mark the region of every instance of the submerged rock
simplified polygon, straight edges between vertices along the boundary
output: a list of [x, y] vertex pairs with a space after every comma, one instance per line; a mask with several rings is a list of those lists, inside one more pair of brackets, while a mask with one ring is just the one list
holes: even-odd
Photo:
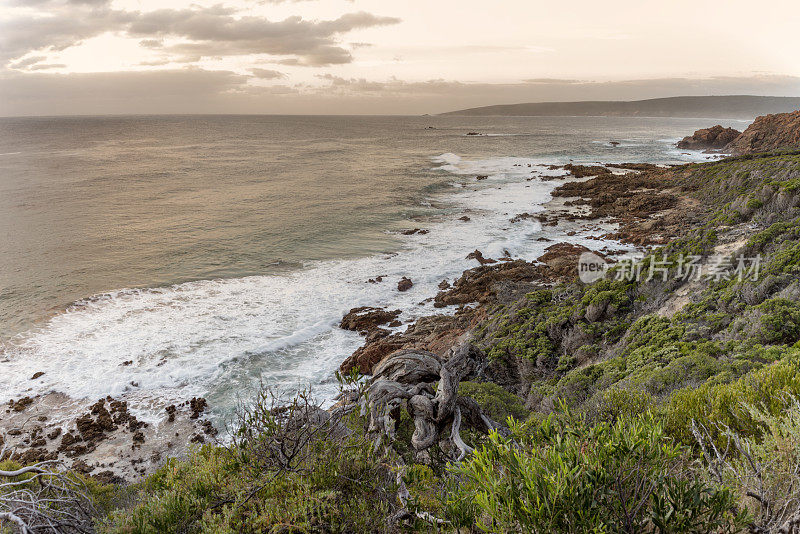
[[401, 279], [398, 283], [397, 287], [398, 291], [403, 292], [409, 290], [413, 285], [413, 281], [408, 278], [404, 276]]
[[484, 258], [482, 252], [477, 249], [471, 253], [467, 255], [465, 259], [474, 259], [478, 261], [482, 265], [494, 263], [498, 261], [491, 258]]

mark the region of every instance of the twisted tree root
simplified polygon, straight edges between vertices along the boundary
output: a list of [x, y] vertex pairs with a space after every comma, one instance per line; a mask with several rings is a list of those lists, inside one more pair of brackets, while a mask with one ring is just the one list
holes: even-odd
[[[462, 461], [473, 449], [465, 443], [460, 434], [462, 424], [486, 433], [501, 426], [485, 415], [475, 401], [458, 395], [458, 384], [476, 371], [483, 357], [482, 353], [467, 339], [450, 349], [447, 359], [442, 365], [436, 356], [429, 352], [417, 350], [401, 350], [390, 355], [375, 367], [375, 373], [361, 401], [362, 414], [370, 416], [369, 430], [378, 434], [376, 444], [387, 438], [390, 443], [396, 439], [396, 419], [400, 406], [405, 406], [414, 421], [414, 431], [410, 442], [419, 460], [426, 461], [429, 457], [427, 450], [437, 442], [456, 453], [451, 458], [456, 461]], [[438, 381], [435, 392], [432, 387]], [[449, 424], [450, 432], [445, 432]]]

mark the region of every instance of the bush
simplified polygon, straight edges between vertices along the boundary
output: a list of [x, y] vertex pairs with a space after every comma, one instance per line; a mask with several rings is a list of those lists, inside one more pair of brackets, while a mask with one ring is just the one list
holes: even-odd
[[695, 388], [689, 388], [677, 391], [671, 397], [666, 408], [665, 428], [669, 434], [687, 445], [696, 442], [692, 432], [692, 423], [696, 422], [711, 430], [715, 440], [722, 439], [719, 428], [726, 427], [745, 437], [759, 436], [763, 428], [746, 407], [748, 405], [757, 406], [770, 414], [777, 414], [784, 410], [789, 399], [800, 394], [800, 370], [798, 366], [800, 349], [789, 349], [782, 360], [761, 369], [752, 371], [735, 382], [724, 384], [707, 383]]
[[475, 400], [487, 416], [498, 422], [505, 422], [509, 416], [522, 421], [528, 416], [529, 412], [524, 406], [521, 398], [492, 382], [472, 382], [466, 381], [459, 384], [459, 395], [470, 397]]
[[613, 424], [620, 420], [627, 419], [649, 411], [655, 406], [655, 401], [652, 396], [642, 391], [634, 389], [624, 389], [613, 387], [598, 394], [596, 403], [589, 408], [593, 418], [599, 422], [605, 422]]
[[764, 343], [793, 343], [800, 339], [800, 303], [782, 298], [772, 298], [755, 307], [761, 314], [761, 336]]
[[649, 416], [642, 416], [629, 421], [591, 426], [567, 416], [564, 421], [551, 417], [528, 428], [514, 425], [512, 439], [492, 434], [489, 443], [456, 470], [462, 485], [448, 502], [454, 524], [464, 526], [473, 520], [481, 529], [492, 532], [660, 532], [737, 532], [743, 525], [745, 517], [731, 512], [735, 497], [726, 489], [718, 489], [697, 479], [688, 466], [687, 449], [675, 443], [664, 434], [661, 424]]
[[131, 510], [122, 510], [112, 514], [106, 526], [108, 533], [185, 533], [338, 532], [384, 532], [387, 528], [386, 520], [394, 511], [395, 476], [360, 431], [362, 423], [355, 414], [343, 418], [331, 417], [301, 397], [285, 408], [276, 408], [261, 397], [252, 410], [245, 413], [232, 445], [228, 447], [206, 445], [193, 451], [185, 462], [171, 459], [141, 485], [138, 503]]
[[708, 479], [718, 484], [723, 484], [731, 488], [738, 497], [740, 509], [745, 510], [753, 519], [749, 531], [754, 532], [791, 532], [800, 519], [800, 511], [797, 507], [800, 496], [800, 404], [795, 398], [785, 412], [775, 415], [753, 406], [746, 407], [754, 420], [758, 421], [764, 430], [760, 438], [745, 436], [729, 429], [723, 429], [724, 449], [711, 446], [712, 437], [707, 428], [699, 427], [694, 430], [708, 467]]

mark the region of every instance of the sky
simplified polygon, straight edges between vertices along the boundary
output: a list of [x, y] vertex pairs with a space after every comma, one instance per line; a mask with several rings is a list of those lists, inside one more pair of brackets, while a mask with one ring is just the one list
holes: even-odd
[[540, 101], [627, 100], [684, 95], [745, 94], [800, 96], [800, 2], [787, 0], [739, 1], [572, 0], [567, 2], [528, 0], [400, 0], [0, 0], [0, 116], [26, 115], [158, 113], [331, 113], [412, 114], [435, 113], [483, 105]]

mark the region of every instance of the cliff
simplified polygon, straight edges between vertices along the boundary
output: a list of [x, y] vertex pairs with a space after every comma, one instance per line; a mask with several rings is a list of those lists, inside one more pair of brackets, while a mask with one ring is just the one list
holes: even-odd
[[725, 151], [735, 154], [746, 154], [770, 151], [783, 148], [791, 148], [800, 146], [800, 110], [794, 112], [760, 116], [737, 138], [725, 147]]

